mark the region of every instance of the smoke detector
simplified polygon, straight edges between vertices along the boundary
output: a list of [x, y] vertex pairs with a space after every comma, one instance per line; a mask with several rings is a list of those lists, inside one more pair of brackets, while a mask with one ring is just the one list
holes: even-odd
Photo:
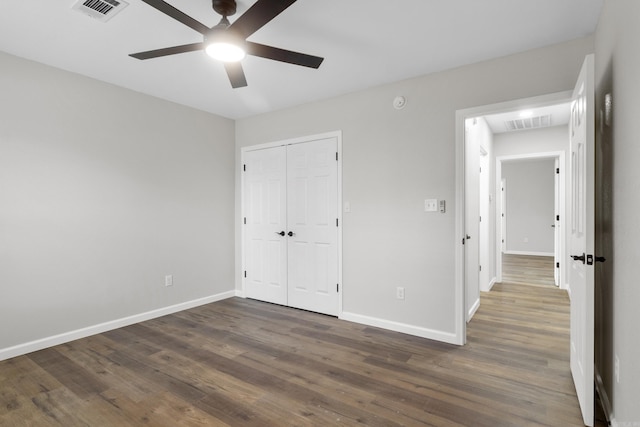
[[121, 0], [78, 0], [72, 7], [72, 9], [78, 11], [95, 19], [101, 22], [105, 22], [109, 20], [127, 6], [129, 4]]

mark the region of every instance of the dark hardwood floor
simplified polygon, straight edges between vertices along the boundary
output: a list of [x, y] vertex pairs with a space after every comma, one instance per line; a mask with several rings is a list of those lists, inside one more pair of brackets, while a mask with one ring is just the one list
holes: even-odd
[[342, 425], [388, 426], [582, 426], [581, 417], [570, 374], [568, 360], [568, 298], [563, 290], [514, 284], [496, 284], [492, 292], [482, 295], [482, 305], [468, 326], [468, 344], [460, 347], [348, 322], [325, 316], [241, 298], [229, 299], [0, 362], [0, 426], [319, 426]]

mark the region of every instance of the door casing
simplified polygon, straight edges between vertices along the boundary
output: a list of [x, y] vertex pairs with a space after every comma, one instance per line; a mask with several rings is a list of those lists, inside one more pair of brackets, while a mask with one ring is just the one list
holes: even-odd
[[[455, 343], [461, 345], [466, 344], [466, 319], [467, 315], [466, 308], [465, 269], [465, 249], [462, 243], [465, 233], [465, 119], [527, 108], [543, 107], [571, 101], [572, 91], [565, 91], [550, 94], [463, 109], [456, 111], [455, 124], [455, 237], [456, 244], [455, 253]], [[501, 246], [496, 244], [497, 249]], [[498, 274], [497, 268], [496, 264], [496, 274]]]
[[[567, 173], [565, 166], [565, 152], [561, 151], [554, 152], [546, 152], [496, 157], [496, 194], [502, 193], [501, 188], [503, 187], [502, 166], [504, 162], [510, 161], [544, 159], [555, 158], [559, 165], [560, 170], [557, 175], [559, 183], [559, 189], [554, 188], [554, 192], [558, 191], [554, 196], [555, 199], [560, 201], [558, 206], [554, 206], [560, 216], [560, 221], [555, 221], [554, 225], [558, 226], [562, 232], [557, 247], [554, 247], [554, 252], [559, 253], [560, 265], [558, 277], [565, 277], [567, 261], [562, 254], [566, 253], [566, 235], [564, 234], [566, 219], [566, 179]], [[500, 211], [496, 212], [496, 229], [503, 240], [505, 250], [507, 237], [504, 229], [508, 220], [506, 217], [506, 212], [502, 210], [505, 207], [500, 206]], [[498, 283], [502, 282], [502, 261], [503, 245], [496, 245], [496, 280]], [[566, 289], [566, 280], [560, 279], [561, 289]], [[501, 213], [505, 213], [505, 217], [502, 217]]]

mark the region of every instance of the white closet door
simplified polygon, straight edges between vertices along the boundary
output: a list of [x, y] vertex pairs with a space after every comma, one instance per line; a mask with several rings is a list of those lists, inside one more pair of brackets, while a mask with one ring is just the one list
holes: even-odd
[[247, 152], [244, 158], [245, 162], [244, 201], [246, 223], [244, 249], [246, 277], [244, 281], [245, 295], [250, 298], [281, 304], [287, 304], [287, 256], [286, 215], [286, 146]]
[[294, 307], [332, 315], [338, 315], [338, 231], [337, 220], [338, 216], [337, 143], [335, 137], [321, 140], [287, 146], [287, 204], [288, 232], [292, 233], [288, 237], [288, 305]]

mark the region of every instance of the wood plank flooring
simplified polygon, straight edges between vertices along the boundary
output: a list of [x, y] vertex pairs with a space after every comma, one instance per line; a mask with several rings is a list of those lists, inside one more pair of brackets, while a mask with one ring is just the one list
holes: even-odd
[[513, 283], [537, 286], [555, 287], [554, 274], [554, 258], [546, 256], [529, 256], [523, 255], [503, 254], [503, 282], [508, 283]]
[[563, 290], [514, 284], [496, 284], [493, 291], [482, 295], [481, 307], [468, 326], [468, 345], [459, 347], [339, 320], [330, 317], [241, 298], [233, 298], [0, 362], [0, 426], [331, 426], [335, 425], [398, 426], [582, 426], [581, 417], [569, 370], [568, 355], [568, 298]]

